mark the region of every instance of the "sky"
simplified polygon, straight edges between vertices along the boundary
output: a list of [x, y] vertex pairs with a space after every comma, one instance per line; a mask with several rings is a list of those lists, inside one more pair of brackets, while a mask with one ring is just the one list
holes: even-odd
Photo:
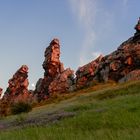
[[13, 75], [21, 66], [21, 65], [26, 64], [29, 68], [29, 76], [28, 78], [30, 83], [29, 88], [33, 89], [36, 83], [39, 78], [43, 77], [44, 73], [42, 66], [44, 59], [44, 52], [46, 48], [54, 37], [60, 39], [61, 53], [61, 60], [64, 64], [65, 68], [69, 67], [74, 70], [78, 69], [78, 67], [83, 65], [93, 60], [101, 54], [106, 55], [110, 53], [116, 49], [122, 42], [126, 40], [133, 35], [135, 31], [134, 27], [137, 22], [139, 15], [140, 17], [139, 10], [140, 0], [0, 0], [0, 66], [0, 86], [5, 90], [8, 85], [8, 81]]

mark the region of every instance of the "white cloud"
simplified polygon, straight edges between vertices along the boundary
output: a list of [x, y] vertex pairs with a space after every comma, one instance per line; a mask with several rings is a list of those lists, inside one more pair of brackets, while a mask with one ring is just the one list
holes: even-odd
[[98, 53], [99, 54], [101, 53], [97, 52], [92, 53], [91, 51], [91, 47], [93, 48], [95, 44], [96, 38], [96, 34], [94, 30], [96, 17], [97, 13], [97, 5], [96, 0], [70, 0], [71, 6], [74, 13], [78, 18], [78, 21], [80, 25], [82, 25], [83, 28], [85, 32], [84, 39], [82, 42], [82, 47], [80, 55], [80, 65], [82, 65], [90, 61], [91, 60], [88, 60], [87, 56], [91, 55], [92, 57], [92, 54], [97, 54], [95, 55], [93, 55], [93, 60]]

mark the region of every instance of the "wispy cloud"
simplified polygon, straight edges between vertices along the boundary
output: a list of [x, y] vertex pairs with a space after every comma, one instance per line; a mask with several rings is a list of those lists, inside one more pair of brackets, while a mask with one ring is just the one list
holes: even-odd
[[[103, 54], [99, 51], [95, 51], [98, 50], [106, 50], [103, 48], [98, 48], [101, 47], [101, 46], [104, 47], [106, 46], [103, 46], [103, 41], [105, 45], [108, 40], [106, 39], [112, 38], [112, 35], [114, 35], [117, 29], [116, 29], [118, 21], [116, 21], [117, 14], [120, 13], [120, 17], [123, 18], [125, 18], [129, 15], [127, 14], [128, 8], [129, 0], [118, 0], [114, 5], [112, 2], [112, 7], [114, 7], [114, 10], [110, 11], [109, 6], [102, 2], [100, 2], [97, 0], [69, 0], [70, 2], [71, 8], [74, 14], [77, 18], [78, 23], [83, 27], [84, 34], [84, 38], [81, 42], [80, 61], [80, 65], [86, 64], [87, 63], [101, 54]], [[117, 4], [118, 8], [116, 10], [116, 6]]]
[[101, 53], [99, 52], [91, 52], [91, 47], [94, 47], [96, 39], [96, 34], [94, 30], [96, 17], [97, 13], [97, 5], [96, 0], [70, 0], [71, 6], [74, 13], [78, 18], [79, 23], [82, 25], [85, 32], [85, 34], [84, 39], [82, 43], [82, 47], [80, 55], [80, 65], [82, 65], [88, 62], [89, 61], [87, 57], [87, 56], [91, 55], [93, 58], [93, 59], [99, 55]]
[[127, 14], [128, 12], [128, 4], [129, 0], [122, 0], [122, 17], [125, 18], [129, 15]]
[[124, 7], [127, 6], [128, 2], [128, 0], [123, 0], [122, 3], [123, 1], [123, 5]]

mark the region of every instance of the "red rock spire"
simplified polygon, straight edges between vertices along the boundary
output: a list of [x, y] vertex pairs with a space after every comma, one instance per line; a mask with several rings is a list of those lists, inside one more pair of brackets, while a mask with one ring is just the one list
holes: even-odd
[[[44, 78], [40, 78], [38, 81], [36, 85], [35, 94], [37, 94], [39, 100], [45, 99], [49, 97], [52, 93], [57, 92], [62, 92], [67, 91], [65, 90], [69, 88], [69, 85], [67, 84], [67, 80], [69, 76], [73, 74], [73, 71], [69, 69], [64, 70], [63, 63], [61, 63], [60, 58], [60, 47], [59, 40], [56, 38], [54, 38], [50, 43], [48, 47], [46, 48], [44, 56], [45, 56], [45, 59], [42, 66], [45, 71], [44, 74]], [[62, 81], [63, 78], [63, 83]]]
[[28, 66], [24, 65], [22, 65], [13, 76], [8, 82], [8, 84], [9, 84], [7, 89], [5, 93], [4, 92], [4, 97], [7, 98], [9, 98], [13, 100], [19, 100], [17, 99], [21, 100], [27, 97], [25, 96], [28, 96], [28, 84], [29, 86], [28, 77]]

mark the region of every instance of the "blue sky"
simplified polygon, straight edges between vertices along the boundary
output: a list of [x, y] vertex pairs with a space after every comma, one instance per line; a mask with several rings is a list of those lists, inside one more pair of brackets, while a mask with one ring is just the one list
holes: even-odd
[[30, 84], [29, 88], [32, 88], [31, 84], [35, 84], [39, 78], [43, 76], [44, 71], [42, 67], [42, 64], [44, 60], [44, 53], [45, 49], [49, 44], [52, 39], [56, 37], [60, 39], [61, 51], [61, 60], [64, 64], [65, 68], [70, 67], [75, 70], [80, 66], [87, 63], [92, 60], [96, 58], [100, 54], [106, 55], [110, 53], [114, 50], [124, 41], [133, 35], [135, 31], [133, 29], [136, 23], [139, 16], [139, 10], [140, 0], [0, 0], [0, 62], [1, 66], [0, 71], [0, 87], [5, 89], [8, 85], [8, 81], [21, 65], [26, 64], [29, 68], [29, 78]]

